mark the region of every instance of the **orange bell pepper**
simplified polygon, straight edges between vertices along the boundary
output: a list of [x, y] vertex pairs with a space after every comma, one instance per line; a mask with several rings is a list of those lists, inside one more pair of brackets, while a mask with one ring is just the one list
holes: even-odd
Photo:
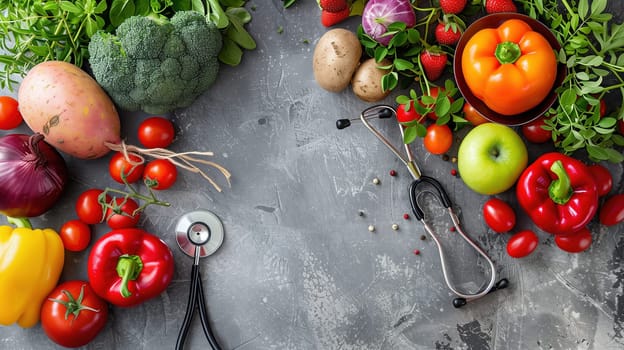
[[497, 28], [488, 28], [479, 31], [469, 39], [461, 57], [462, 68], [465, 80], [472, 93], [494, 111], [503, 115], [513, 115], [525, 112], [538, 105], [548, 95], [552, 88], [557, 74], [557, 60], [553, 49], [545, 37], [534, 31], [527, 23], [519, 19], [512, 19], [504, 22]]

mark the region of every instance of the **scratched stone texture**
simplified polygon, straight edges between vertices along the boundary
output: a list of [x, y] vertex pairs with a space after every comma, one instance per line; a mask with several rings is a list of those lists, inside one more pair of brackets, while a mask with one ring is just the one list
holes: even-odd
[[[174, 252], [176, 266], [174, 280], [163, 295], [131, 309], [113, 307], [105, 330], [84, 349], [173, 349], [186, 306], [192, 260], [178, 249], [173, 234], [176, 220], [187, 211], [203, 208], [215, 212], [224, 222], [226, 239], [219, 252], [201, 261], [205, 294], [212, 327], [224, 349], [252, 350], [285, 349], [389, 349], [491, 350], [498, 349], [624, 349], [624, 238], [622, 224], [608, 229], [594, 221], [590, 226], [595, 238], [590, 250], [581, 254], [562, 253], [547, 234], [539, 231], [540, 243], [536, 252], [526, 259], [510, 259], [504, 249], [509, 236], [486, 230], [480, 207], [488, 199], [467, 189], [460, 178], [449, 175], [456, 164], [426, 153], [418, 143], [412, 146], [422, 172], [440, 180], [448, 191], [469, 235], [492, 256], [500, 276], [510, 279], [510, 287], [456, 310], [451, 303], [453, 297], [443, 281], [437, 249], [418, 221], [403, 219], [403, 214], [410, 211], [407, 189], [411, 179], [402, 164], [364, 128], [356, 125], [344, 130], [335, 129], [335, 119], [353, 117], [370, 105], [359, 100], [348, 90], [334, 95], [317, 87], [310, 67], [315, 43], [326, 30], [321, 26], [316, 1], [300, 0], [292, 9], [282, 10], [281, 1], [251, 1], [253, 20], [248, 27], [259, 47], [245, 54], [242, 66], [222, 69], [216, 84], [190, 107], [170, 114], [177, 128], [173, 151], [208, 150], [215, 152], [214, 159], [233, 173], [231, 189], [215, 170], [206, 169], [225, 190], [220, 194], [196, 174], [182, 172], [175, 187], [158, 195], [172, 207], [149, 207], [139, 225], [161, 237]], [[450, 231], [450, 222], [438, 203], [429, 196], [424, 196], [428, 221], [440, 235], [457, 286], [475, 291], [487, 280], [488, 265]], [[84, 189], [118, 186], [107, 176], [108, 157], [93, 162], [66, 158], [73, 177], [59, 205], [46, 214], [33, 220], [33, 225], [59, 228], [63, 221], [74, 218], [73, 202]], [[57, 349], [38, 325], [30, 329], [0, 326], [0, 349]], [[87, 252], [67, 253], [62, 280], [86, 278]], [[135, 128], [146, 114], [123, 114], [123, 134], [128, 143], [136, 144]], [[191, 350], [209, 347], [196, 317], [186, 346]], [[623, 191], [622, 165], [607, 164], [615, 183], [614, 193]], [[376, 124], [393, 141], [399, 142], [399, 130], [394, 122]], [[512, 190], [497, 196], [508, 201], [520, 212]], [[608, 6], [622, 18], [622, 4], [614, 0]], [[548, 149], [529, 146], [531, 160]], [[355, 29], [359, 21], [354, 17], [340, 26]], [[522, 214], [517, 229], [533, 227]], [[107, 231], [102, 224], [95, 230], [95, 239]], [[389, 169], [396, 169], [397, 177], [389, 176]], [[370, 224], [377, 228], [374, 233], [367, 231]], [[395, 93], [385, 101], [393, 104]]]

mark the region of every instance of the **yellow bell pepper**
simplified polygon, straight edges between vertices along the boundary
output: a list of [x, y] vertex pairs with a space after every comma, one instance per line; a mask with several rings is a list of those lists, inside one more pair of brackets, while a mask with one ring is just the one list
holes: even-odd
[[57, 284], [64, 265], [64, 247], [58, 234], [53, 229], [32, 229], [27, 220], [16, 220], [8, 220], [22, 227], [0, 226], [0, 325], [8, 326], [17, 322], [20, 327], [27, 328], [36, 325], [39, 320], [41, 307], [47, 296]]

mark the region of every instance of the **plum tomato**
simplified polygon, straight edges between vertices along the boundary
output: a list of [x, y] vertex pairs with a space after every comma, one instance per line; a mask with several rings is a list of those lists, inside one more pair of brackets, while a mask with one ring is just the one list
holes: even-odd
[[71, 280], [60, 283], [48, 296], [43, 302], [41, 309], [41, 326], [47, 336], [56, 343], [62, 346], [70, 348], [80, 347], [89, 343], [101, 332], [107, 322], [109, 312], [107, 302], [97, 295], [87, 281]]
[[465, 101], [463, 108], [464, 118], [474, 126], [489, 122], [486, 118], [481, 115], [473, 106], [466, 102]]
[[404, 104], [399, 104], [397, 108], [397, 115], [396, 115], [398, 122], [403, 123], [411, 122], [411, 121], [415, 120], [419, 120], [421, 117], [416, 111], [414, 107], [414, 101], [410, 100], [409, 104], [409, 108]]
[[602, 225], [608, 226], [612, 226], [621, 223], [624, 219], [624, 194], [617, 194], [610, 197], [604, 202], [600, 208], [599, 216], [599, 220]]
[[18, 101], [10, 96], [0, 96], [0, 129], [5, 130], [10, 130], [18, 127], [22, 123], [23, 119], [18, 107]]
[[89, 225], [80, 220], [75, 219], [67, 221], [63, 224], [59, 232], [60, 237], [66, 250], [76, 252], [83, 251], [89, 245], [91, 238], [91, 229]]
[[148, 148], [166, 148], [172, 143], [175, 136], [175, 132], [173, 124], [170, 120], [162, 117], [153, 116], [145, 119], [140, 124], [138, 128], [138, 139], [142, 145]]
[[[87, 224], [97, 224], [103, 221], [104, 217], [104, 210], [103, 203], [99, 201], [100, 197], [104, 191], [96, 188], [84, 191], [78, 198], [75, 205], [75, 210], [80, 220]], [[109, 203], [111, 199], [107, 194], [104, 199], [105, 203]]]
[[136, 210], [140, 207], [137, 202], [131, 198], [121, 198], [117, 197], [109, 203], [106, 214], [106, 222], [109, 227], [113, 229], [131, 228], [136, 226], [140, 218], [140, 211]]
[[143, 178], [146, 184], [151, 188], [155, 190], [164, 190], [169, 188], [177, 181], [177, 168], [172, 162], [166, 159], [155, 159], [155, 160], [148, 162], [145, 167], [143, 174]]
[[588, 167], [590, 172], [594, 178], [597, 186], [597, 191], [599, 196], [603, 196], [607, 194], [611, 191], [613, 184], [613, 180], [611, 174], [607, 168], [599, 164], [593, 164]]
[[424, 146], [430, 153], [435, 154], [443, 154], [448, 151], [451, 147], [453, 142], [453, 133], [448, 125], [439, 125], [434, 123], [427, 127], [427, 131], [425, 136], [423, 140]]
[[524, 230], [516, 233], [508, 240], [506, 249], [509, 256], [516, 258], [522, 258], [527, 256], [533, 252], [537, 247], [539, 240], [537, 235], [533, 231], [529, 230]]
[[512, 207], [506, 202], [497, 198], [491, 198], [485, 202], [483, 206], [483, 215], [486, 223], [494, 232], [501, 233], [511, 231], [514, 227], [516, 223], [516, 215]]
[[592, 242], [592, 236], [590, 230], [586, 227], [572, 234], [566, 235], [555, 235], [554, 241], [557, 246], [562, 250], [571, 253], [578, 253], [587, 250], [590, 246]]
[[[144, 167], [142, 160], [139, 156], [133, 154], [129, 154], [129, 160], [125, 157], [123, 152], [116, 152], [111, 158], [109, 164], [109, 173], [112, 179], [119, 183], [124, 184], [124, 178], [126, 183], [133, 183], [141, 179]], [[131, 163], [130, 161], [135, 163], [136, 164]]]
[[521, 131], [524, 137], [529, 141], [533, 143], [544, 143], [552, 139], [552, 135], [551, 131], [543, 128], [546, 124], [545, 122], [546, 118], [542, 116], [522, 126]]

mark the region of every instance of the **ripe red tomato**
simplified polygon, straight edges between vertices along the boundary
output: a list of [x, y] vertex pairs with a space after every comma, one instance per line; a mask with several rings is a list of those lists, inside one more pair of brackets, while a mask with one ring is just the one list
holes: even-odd
[[173, 163], [166, 159], [156, 159], [146, 164], [143, 174], [144, 181], [153, 189], [158, 190], [162, 190], [170, 188], [177, 180], [177, 168]]
[[617, 194], [608, 198], [602, 205], [600, 209], [599, 218], [601, 224], [607, 226], [612, 226], [621, 223], [624, 219], [624, 194]]
[[545, 126], [545, 118], [546, 117], [542, 116], [529, 123], [523, 125], [521, 129], [522, 133], [527, 140], [533, 143], [544, 143], [552, 139], [552, 134], [550, 130], [546, 130], [541, 126]]
[[108, 306], [105, 300], [97, 296], [87, 281], [73, 280], [61, 283], [50, 293], [43, 303], [41, 310], [41, 324], [44, 331], [50, 339], [61, 346], [74, 348], [86, 345], [94, 339], [106, 325], [108, 316]]
[[568, 235], [555, 235], [555, 242], [558, 247], [563, 250], [567, 252], [574, 253], [578, 253], [587, 250], [590, 246], [592, 242], [592, 237], [591, 233], [587, 227], [586, 227], [572, 234]]
[[162, 117], [149, 117], [141, 122], [138, 129], [138, 139], [142, 145], [148, 148], [166, 148], [172, 143], [175, 136], [175, 132], [173, 124], [170, 120]]
[[516, 215], [512, 207], [506, 202], [497, 198], [489, 198], [483, 206], [483, 213], [486, 224], [494, 231], [500, 233], [511, 231], [514, 227], [516, 223]]
[[489, 122], [486, 118], [481, 115], [473, 106], [466, 102], [465, 101], [463, 108], [464, 118], [468, 121], [474, 126]]
[[18, 101], [12, 97], [8, 96], [0, 96], [0, 129], [5, 130], [10, 130], [18, 127], [22, 123], [23, 119], [21, 114], [18, 108]]
[[[432, 97], [433, 99], [437, 99], [440, 94], [441, 93], [445, 93], [445, 88], [441, 87], [437, 87], [435, 86], [431, 88], [428, 96]], [[420, 103], [424, 106], [433, 110], [425, 115], [425, 116], [434, 121], [438, 119], [437, 115], [434, 111], [435, 107], [435, 103], [434, 105]], [[450, 103], [453, 103], [454, 101], [453, 97], [448, 96]]]
[[141, 179], [144, 167], [143, 161], [141, 163], [141, 158], [136, 155], [129, 154], [129, 159], [139, 164], [133, 164], [124, 156], [123, 152], [116, 152], [112, 157], [109, 163], [109, 174], [117, 183], [124, 183], [124, 178], [127, 183], [133, 183]]
[[537, 235], [533, 231], [529, 230], [524, 230], [514, 234], [508, 241], [506, 249], [509, 256], [516, 258], [520, 258], [525, 257], [532, 253], [537, 247], [539, 240]]
[[131, 198], [122, 198], [118, 197], [110, 202], [110, 206], [107, 210], [106, 215], [106, 222], [109, 227], [113, 229], [131, 228], [136, 226], [140, 218], [140, 211], [136, 211], [139, 207], [138, 203]]
[[75, 220], [70, 220], [64, 223], [59, 231], [59, 235], [62, 241], [65, 248], [70, 251], [78, 252], [86, 249], [89, 244], [91, 237], [91, 230], [89, 225], [79, 220], [73, 219]]
[[452, 145], [453, 141], [453, 134], [451, 130], [448, 125], [439, 125], [434, 123], [427, 127], [427, 132], [423, 140], [424, 146], [430, 153], [435, 154], [442, 154], [448, 151]]
[[397, 119], [400, 123], [404, 123], [412, 121], [421, 119], [421, 117], [416, 111], [414, 107], [414, 101], [410, 100], [408, 109], [406, 112], [406, 105], [402, 104], [399, 104], [397, 108]]
[[[105, 191], [98, 189], [89, 189], [81, 194], [76, 201], [75, 210], [80, 220], [87, 224], [97, 224], [103, 221], [104, 217], [104, 212], [103, 203], [99, 201], [101, 194]], [[112, 199], [107, 194], [104, 200], [106, 204]]]
[[611, 174], [607, 168], [599, 164], [593, 164], [588, 167], [591, 173], [595, 180], [597, 187], [597, 191], [599, 196], [603, 196], [607, 194], [611, 191], [613, 184], [613, 180]]

